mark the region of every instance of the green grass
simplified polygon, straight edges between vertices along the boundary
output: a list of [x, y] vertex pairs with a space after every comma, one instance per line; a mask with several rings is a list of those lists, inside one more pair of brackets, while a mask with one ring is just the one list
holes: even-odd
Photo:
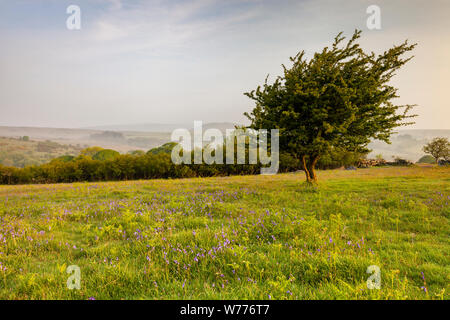
[[[337, 170], [319, 172], [320, 184], [316, 189], [303, 185], [304, 174], [294, 174], [196, 179], [64, 184], [54, 185], [0, 186], [0, 299], [171, 299], [448, 299], [450, 267], [449, 215], [450, 211], [450, 168], [376, 168], [353, 171]], [[65, 284], [69, 276], [65, 270], [71, 264], [81, 268], [81, 290], [69, 290]], [[381, 268], [381, 290], [369, 290], [365, 282], [369, 276], [366, 271], [371, 264]]]

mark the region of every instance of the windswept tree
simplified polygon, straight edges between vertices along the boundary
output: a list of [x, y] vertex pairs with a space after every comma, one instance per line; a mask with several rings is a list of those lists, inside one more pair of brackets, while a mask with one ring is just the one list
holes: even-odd
[[438, 163], [441, 159], [445, 160], [449, 160], [450, 158], [450, 143], [447, 138], [435, 138], [430, 142], [423, 147], [423, 151], [428, 154], [431, 154], [434, 158], [436, 163]]
[[389, 138], [395, 127], [411, 124], [407, 119], [416, 116], [408, 114], [413, 105], [395, 105], [392, 100], [398, 97], [398, 89], [388, 84], [396, 71], [413, 57], [402, 57], [417, 45], [411, 45], [406, 41], [389, 49], [382, 54], [366, 53], [357, 42], [362, 32], [357, 30], [347, 42], [340, 32], [330, 48], [326, 47], [308, 60], [303, 51], [290, 58], [292, 65], [289, 69], [283, 64], [284, 73], [271, 84], [266, 80], [262, 87], [244, 94], [255, 101], [256, 105], [251, 114], [245, 113], [251, 122], [250, 129], [280, 129], [280, 150], [290, 153], [300, 161], [308, 182], [317, 182], [315, 168], [320, 157], [336, 149], [362, 153], [368, 152], [367, 146], [371, 139], [377, 139], [390, 143]]

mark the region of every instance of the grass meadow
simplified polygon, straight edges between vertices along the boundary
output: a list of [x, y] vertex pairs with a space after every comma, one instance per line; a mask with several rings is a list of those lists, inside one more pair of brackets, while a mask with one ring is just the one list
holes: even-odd
[[[314, 188], [303, 185], [304, 173], [269, 176], [243, 176], [210, 178], [43, 185], [0, 186], [0, 299], [349, 299], [449, 299], [450, 272], [450, 168], [410, 167], [319, 171], [319, 186]], [[368, 290], [366, 282], [370, 274], [365, 272], [370, 265], [378, 265], [381, 271], [381, 289]], [[67, 289], [69, 265], [78, 265], [81, 271], [81, 289]]]

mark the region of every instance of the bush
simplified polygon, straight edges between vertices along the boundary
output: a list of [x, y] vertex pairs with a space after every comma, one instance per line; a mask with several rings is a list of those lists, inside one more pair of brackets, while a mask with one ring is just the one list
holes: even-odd
[[[79, 157], [65, 156], [57, 158], [46, 164], [38, 166], [30, 166], [20, 169], [0, 165], [0, 184], [50, 183], [66, 183], [82, 181], [107, 181], [141, 179], [156, 179], [222, 176], [237, 175], [251, 175], [260, 173], [261, 163], [253, 164], [226, 164], [226, 149], [223, 153], [223, 164], [185, 164], [175, 165], [171, 159], [171, 151], [175, 144], [171, 143], [151, 150], [146, 154], [122, 155], [116, 151], [108, 149], [101, 149], [97, 147], [85, 149]], [[327, 156], [321, 164], [321, 168], [325, 168], [353, 164], [358, 154], [336, 152]], [[299, 160], [287, 153], [281, 153], [279, 157], [280, 163], [279, 172], [288, 172], [300, 170], [301, 165]], [[248, 148], [245, 153], [248, 162]], [[92, 151], [98, 151], [91, 157]], [[190, 152], [192, 161], [194, 152]]]
[[352, 152], [341, 149], [336, 148], [320, 158], [317, 164], [317, 169], [335, 169], [343, 166], [346, 167], [358, 164], [358, 162], [364, 155], [360, 153]]

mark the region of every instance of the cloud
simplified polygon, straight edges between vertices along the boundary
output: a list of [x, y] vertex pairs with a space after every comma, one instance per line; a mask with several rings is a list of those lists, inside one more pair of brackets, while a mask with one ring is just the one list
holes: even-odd
[[118, 10], [122, 9], [122, 1], [120, 0], [107, 0], [110, 4], [110, 9], [113, 10]]
[[100, 21], [98, 22], [97, 23], [97, 29], [95, 33], [95, 39], [98, 41], [102, 41], [117, 40], [127, 35], [127, 33], [124, 29], [114, 25], [105, 21]]
[[[349, 34], [356, 28], [365, 26], [367, 2], [354, 0], [343, 3], [329, 0], [313, 1], [223, 0], [132, 0], [79, 0], [82, 11], [82, 31], [69, 31], [64, 27], [65, 10], [56, 8], [57, 15], [47, 13], [47, 8], [36, 4], [36, 8], [55, 21], [44, 29], [31, 18], [29, 28], [17, 23], [14, 15], [0, 11], [0, 21], [9, 25], [0, 29], [1, 48], [0, 53], [0, 88], [1, 122], [10, 121], [62, 126], [66, 123], [84, 125], [140, 122], [144, 118], [157, 122], [202, 119], [206, 121], [222, 121], [242, 122], [242, 113], [250, 108], [251, 103], [242, 93], [255, 88], [270, 73], [272, 79], [281, 72], [281, 63], [289, 63], [288, 58], [304, 48], [308, 55], [328, 44], [339, 31]], [[375, 32], [364, 30], [362, 42], [370, 50], [382, 50], [407, 38], [419, 42], [415, 59], [399, 73], [397, 84], [404, 102], [426, 105], [417, 121], [424, 121], [421, 127], [445, 127], [449, 114], [442, 94], [435, 91], [445, 92], [448, 82], [444, 70], [448, 70], [449, 63], [445, 56], [448, 46], [443, 39], [449, 36], [449, 19], [443, 19], [445, 9], [431, 6], [425, 11], [417, 0], [392, 2], [379, 0], [382, 11], [382, 30]], [[417, 79], [430, 79], [419, 84], [425, 89], [420, 90]]]

